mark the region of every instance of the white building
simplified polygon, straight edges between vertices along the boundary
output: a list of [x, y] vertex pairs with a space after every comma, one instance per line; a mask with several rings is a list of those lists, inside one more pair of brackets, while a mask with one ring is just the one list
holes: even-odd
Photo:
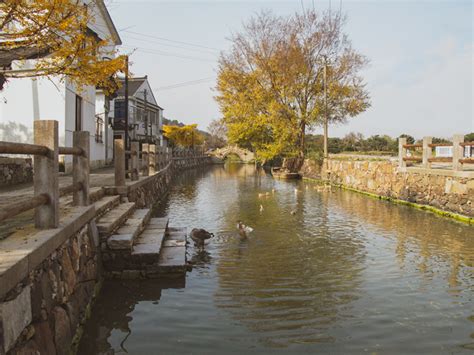
[[[154, 96], [152, 89], [146, 76], [129, 79], [128, 92], [129, 118], [129, 137], [131, 141], [154, 143], [163, 146], [162, 128], [163, 120], [163, 109], [158, 104]], [[117, 93], [117, 97], [113, 100], [114, 114], [115, 133], [117, 137], [124, 137], [125, 119], [125, 82], [121, 79], [121, 87]]]
[[[112, 132], [108, 128], [106, 109], [108, 105], [107, 99], [99, 90], [96, 96], [96, 87], [88, 86], [78, 89], [67, 80], [62, 81], [57, 78], [50, 79], [44, 78], [36, 79], [36, 85], [33, 80], [26, 78], [22, 79], [11, 79], [0, 94], [0, 122], [12, 121], [21, 123], [32, 128], [34, 119], [50, 119], [59, 121], [59, 129], [60, 145], [72, 146], [73, 131], [81, 130], [90, 132], [91, 168], [100, 167], [110, 162], [113, 157], [112, 152]], [[113, 49], [121, 44], [121, 40], [103, 0], [85, 1], [96, 4], [91, 7], [94, 14], [94, 23], [89, 24], [89, 29], [101, 39], [109, 41], [110, 45], [109, 49]], [[72, 161], [72, 156], [62, 157], [67, 172], [70, 168]], [[36, 109], [38, 117], [34, 115], [35, 84], [37, 88], [37, 104]], [[11, 67], [15, 68], [15, 61]], [[28, 63], [31, 68], [33, 63]], [[108, 114], [113, 116], [113, 112]]]

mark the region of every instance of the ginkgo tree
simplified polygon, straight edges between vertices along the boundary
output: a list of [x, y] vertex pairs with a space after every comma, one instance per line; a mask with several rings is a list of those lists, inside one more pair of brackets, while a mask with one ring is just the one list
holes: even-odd
[[171, 145], [176, 146], [183, 147], [187, 148], [197, 146], [203, 144], [204, 138], [202, 134], [197, 131], [197, 124], [192, 124], [190, 125], [179, 126], [169, 125], [164, 125], [163, 128], [164, 135], [171, 143]]
[[[126, 70], [125, 58], [118, 55], [111, 45], [110, 39], [102, 39], [90, 29], [90, 25], [94, 23], [97, 10], [96, 1], [64, 0], [5, 0], [0, 2], [0, 69], [0, 90], [9, 78], [28, 77], [54, 77], [66, 78], [79, 87], [86, 85], [101, 86], [107, 93], [117, 89], [118, 82], [114, 76], [116, 72]], [[33, 59], [34, 67], [27, 70], [11, 70], [12, 62]]]
[[[228, 130], [228, 138], [230, 142], [249, 147], [264, 161], [278, 155], [303, 157], [305, 149], [305, 136], [309, 130], [323, 123], [324, 117], [328, 117], [330, 122], [342, 122], [366, 110], [370, 105], [369, 95], [359, 71], [367, 64], [367, 59], [353, 48], [347, 36], [343, 31], [344, 17], [339, 13], [332, 14], [328, 12], [322, 14], [312, 10], [307, 10], [302, 13], [286, 17], [274, 15], [270, 12], [262, 12], [245, 23], [242, 31], [231, 38], [231, 49], [220, 56], [219, 63], [216, 99], [219, 105]], [[326, 82], [324, 76], [326, 70]]]

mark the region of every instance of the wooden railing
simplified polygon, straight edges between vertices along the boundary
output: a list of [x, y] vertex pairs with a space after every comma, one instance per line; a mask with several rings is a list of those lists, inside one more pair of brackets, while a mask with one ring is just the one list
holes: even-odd
[[[28, 154], [34, 156], [34, 197], [26, 201], [19, 201], [0, 209], [0, 222], [29, 210], [35, 209], [35, 226], [40, 229], [57, 228], [59, 223], [59, 197], [69, 193], [73, 193], [73, 204], [77, 206], [85, 206], [89, 204], [89, 132], [73, 132], [73, 147], [58, 147], [58, 122], [50, 120], [34, 121], [34, 144], [29, 144], [5, 142], [0, 142], [0, 154]], [[58, 154], [73, 155], [73, 184], [59, 189], [58, 166]]]
[[[173, 149], [148, 143], [142, 143], [140, 148], [140, 142], [130, 142], [130, 150], [124, 150], [124, 139], [114, 139], [114, 145], [115, 187], [122, 187], [126, 185], [127, 177], [132, 181], [138, 181], [140, 176], [151, 176], [168, 166], [171, 161], [175, 159], [181, 159], [204, 156], [204, 148], [200, 147], [185, 149]], [[128, 169], [126, 169], [126, 162], [128, 159]]]
[[[408, 162], [421, 163], [422, 167], [430, 169], [432, 163], [452, 163], [452, 169], [456, 171], [463, 171], [463, 164], [474, 164], [474, 159], [472, 156], [466, 157], [464, 155], [464, 148], [468, 146], [474, 147], [474, 142], [464, 142], [464, 135], [453, 135], [453, 143], [432, 143], [432, 137], [423, 137], [423, 143], [419, 144], [407, 144], [406, 138], [399, 138], [399, 167], [406, 167]], [[452, 147], [452, 157], [437, 157], [433, 156], [433, 148], [437, 147]], [[407, 154], [418, 152], [421, 148], [421, 155], [415, 156]]]
[[[0, 154], [25, 154], [34, 156], [34, 190], [33, 197], [27, 200], [22, 200], [0, 208], [0, 222], [32, 209], [35, 209], [35, 227], [40, 229], [57, 228], [59, 224], [59, 197], [73, 193], [73, 206], [86, 206], [90, 204], [89, 188], [90, 170], [90, 139], [89, 132], [73, 132], [73, 147], [59, 147], [58, 142], [58, 122], [53, 120], [40, 120], [34, 122], [34, 144], [4, 142], [0, 141]], [[201, 148], [172, 150], [152, 144], [144, 143], [140, 146], [140, 142], [130, 142], [130, 150], [125, 150], [123, 139], [114, 139], [114, 149], [115, 187], [125, 187], [127, 177], [132, 181], [138, 181], [140, 175], [145, 176], [153, 175], [168, 166], [173, 159], [195, 157], [205, 154]], [[72, 184], [65, 187], [59, 188], [59, 169], [58, 156], [60, 155], [73, 155], [72, 176]], [[128, 162], [128, 169], [126, 169], [126, 158]]]

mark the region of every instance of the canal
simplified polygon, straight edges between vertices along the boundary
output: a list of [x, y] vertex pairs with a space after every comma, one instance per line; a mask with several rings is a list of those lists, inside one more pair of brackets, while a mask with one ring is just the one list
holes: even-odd
[[[87, 323], [79, 350], [80, 354], [287, 354], [323, 353], [420, 354], [472, 353], [474, 349], [474, 228], [425, 212], [341, 190], [318, 191], [313, 183], [276, 181], [250, 165], [231, 164], [186, 172], [175, 180], [169, 195], [156, 209], [156, 216], [170, 216], [172, 226], [200, 227], [217, 234], [202, 252], [190, 247], [188, 258], [195, 266], [183, 280], [107, 281]], [[236, 224], [239, 219], [255, 229], [246, 240], [239, 237]]]

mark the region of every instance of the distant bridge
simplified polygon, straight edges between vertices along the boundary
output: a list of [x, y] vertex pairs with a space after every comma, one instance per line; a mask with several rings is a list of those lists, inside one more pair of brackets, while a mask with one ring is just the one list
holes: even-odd
[[214, 156], [220, 159], [224, 159], [229, 155], [236, 155], [245, 163], [250, 163], [254, 161], [255, 159], [255, 154], [250, 151], [246, 149], [240, 148], [236, 146], [232, 145], [233, 146], [228, 146], [214, 150], [210, 152], [210, 155]]

